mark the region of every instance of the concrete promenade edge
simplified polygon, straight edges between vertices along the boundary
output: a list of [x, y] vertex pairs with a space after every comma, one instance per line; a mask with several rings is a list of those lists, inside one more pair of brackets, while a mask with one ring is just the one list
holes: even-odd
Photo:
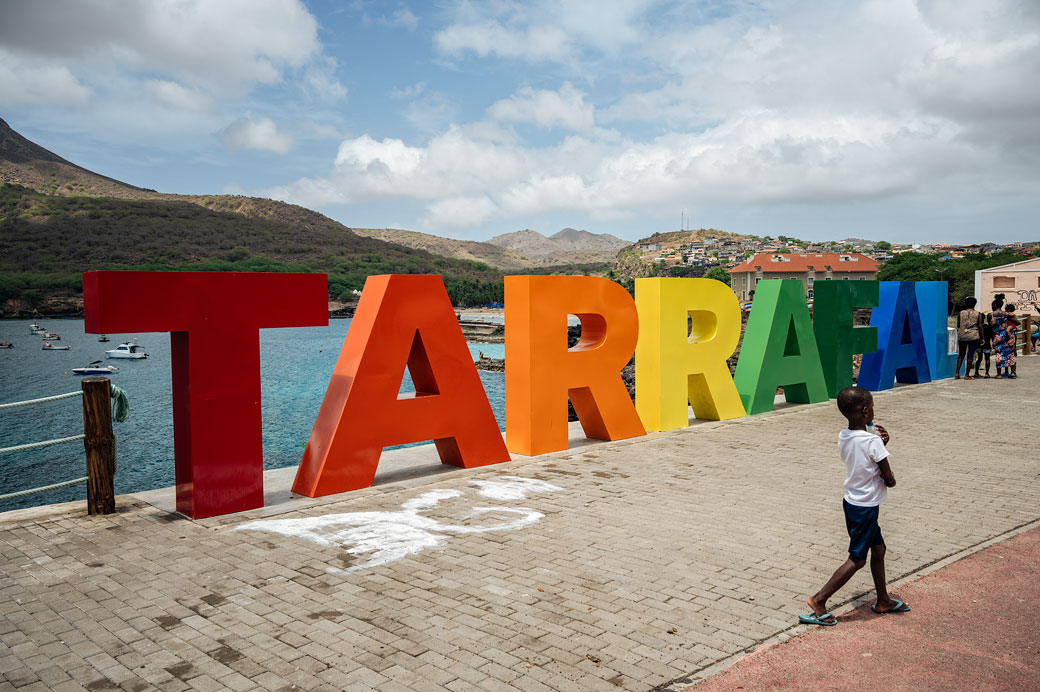
[[[796, 615], [846, 555], [847, 541], [840, 505], [844, 471], [834, 444], [844, 422], [832, 403], [786, 406], [772, 413], [616, 442], [584, 445], [563, 452], [476, 469], [395, 481], [316, 502], [193, 522], [132, 497], [121, 496], [117, 515], [87, 518], [82, 502], [0, 514], [0, 690], [447, 690], [682, 690], [762, 646], [804, 634]], [[1036, 454], [1040, 358], [1024, 357], [1018, 380], [943, 381], [877, 393], [877, 420], [892, 432], [892, 465], [899, 482], [882, 508], [889, 581], [904, 584], [1040, 522], [1040, 455]], [[830, 603], [836, 612], [861, 611], [873, 586], [864, 569]], [[256, 529], [262, 522], [296, 520], [288, 534]], [[394, 543], [371, 528], [399, 530]]]

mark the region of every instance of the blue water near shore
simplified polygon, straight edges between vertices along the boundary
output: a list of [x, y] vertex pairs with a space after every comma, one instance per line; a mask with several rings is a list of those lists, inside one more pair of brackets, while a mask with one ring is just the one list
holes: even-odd
[[[174, 485], [174, 464], [170, 353], [170, 336], [166, 333], [110, 334], [110, 343], [99, 343], [97, 335], [85, 334], [83, 320], [40, 319], [41, 325], [62, 337], [55, 344], [70, 344], [70, 351], [43, 351], [41, 337], [30, 334], [28, 320], [0, 320], [0, 341], [14, 343], [14, 349], [0, 349], [0, 404], [20, 401], [80, 390], [80, 378], [70, 371], [99, 359], [120, 369], [110, 376], [113, 383], [126, 391], [130, 401], [130, 420], [114, 425], [118, 443], [117, 493], [133, 492]], [[266, 470], [298, 465], [351, 320], [335, 320], [325, 327], [260, 330], [264, 463]], [[0, 494], [50, 484], [85, 475], [83, 445], [80, 441], [41, 449], [0, 455]], [[82, 405], [79, 397], [38, 405], [0, 411], [0, 448], [82, 434]], [[0, 511], [86, 498], [84, 484], [0, 502]], [[480, 376], [499, 425], [504, 430], [504, 373], [479, 371]], [[106, 359], [105, 351], [133, 337], [150, 356], [144, 360]], [[468, 344], [474, 360], [481, 351], [488, 357], [503, 358], [503, 344]], [[229, 359], [235, 357], [235, 343], [217, 345]], [[405, 375], [401, 391], [412, 391], [411, 381]]]

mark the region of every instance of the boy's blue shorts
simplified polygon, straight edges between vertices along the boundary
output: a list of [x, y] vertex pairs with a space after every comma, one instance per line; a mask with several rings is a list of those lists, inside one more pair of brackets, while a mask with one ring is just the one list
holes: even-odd
[[884, 545], [882, 534], [878, 524], [879, 506], [867, 507], [852, 505], [843, 499], [843, 508], [847, 529], [850, 537], [849, 554], [856, 559], [866, 559], [870, 548], [875, 545]]

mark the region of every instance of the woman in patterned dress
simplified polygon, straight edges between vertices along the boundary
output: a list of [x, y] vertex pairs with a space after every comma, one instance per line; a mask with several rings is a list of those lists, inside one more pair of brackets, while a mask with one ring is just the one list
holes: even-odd
[[1002, 295], [998, 295], [998, 299], [994, 301], [994, 310], [991, 315], [994, 333], [993, 342], [993, 350], [996, 355], [996, 378], [1015, 378], [1014, 370], [1017, 370], [1016, 354], [1017, 338], [1017, 322], [1014, 318], [1014, 305], [1010, 304], [1001, 307], [998, 303], [1003, 303]]

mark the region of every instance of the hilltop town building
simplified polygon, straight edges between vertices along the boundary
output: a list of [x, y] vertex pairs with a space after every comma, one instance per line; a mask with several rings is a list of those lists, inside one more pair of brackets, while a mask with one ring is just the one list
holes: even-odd
[[1007, 302], [1015, 303], [1018, 313], [1032, 312], [1034, 304], [1040, 304], [1040, 257], [1009, 264], [975, 271], [975, 296], [981, 309], [988, 312], [994, 295], [1003, 293]]
[[813, 299], [814, 283], [819, 280], [876, 280], [879, 263], [867, 256], [859, 253], [849, 253], [779, 254], [759, 253], [727, 271], [731, 277], [731, 286], [740, 301], [749, 300], [758, 282], [765, 279], [799, 279], [802, 283], [807, 299]]

